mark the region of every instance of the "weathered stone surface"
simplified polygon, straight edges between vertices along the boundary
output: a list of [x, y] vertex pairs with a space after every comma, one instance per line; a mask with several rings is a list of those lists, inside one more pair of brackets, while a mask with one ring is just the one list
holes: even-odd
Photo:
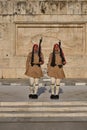
[[65, 15], [70, 14], [87, 14], [87, 1], [83, 0], [57, 0], [59, 1], [55, 0], [0, 0], [0, 14], [5, 15], [22, 15], [20, 14], [25, 15], [25, 14], [28, 15], [43, 14], [67, 14]]
[[[51, 52], [53, 45], [53, 44], [58, 42], [58, 40], [62, 39], [61, 42], [62, 40], [62, 45], [65, 52], [65, 54], [69, 55], [82, 54], [83, 54], [83, 47], [84, 49], [83, 39], [85, 34], [84, 29], [85, 24], [60, 24], [62, 25], [58, 24], [48, 24], [50, 25], [44, 24], [40, 24], [39, 26], [36, 24], [29, 24], [25, 25], [27, 24], [22, 25], [18, 24], [16, 29], [18, 33], [17, 34], [16, 39], [17, 37], [16, 42], [16, 55], [22, 55], [20, 56], [27, 55], [29, 51], [29, 49], [30, 51], [34, 42], [39, 43], [39, 40], [41, 36], [43, 37], [43, 41], [42, 45], [43, 49], [43, 53], [45, 51], [49, 51], [49, 48]], [[45, 57], [47, 54], [48, 53], [45, 53]], [[77, 50], [78, 47], [78, 52]], [[27, 45], [27, 49], [26, 47]], [[49, 28], [50, 27], [52, 28]]]
[[82, 14], [87, 14], [87, 1], [83, 1], [82, 4]]
[[16, 68], [17, 68], [17, 69], [21, 67], [22, 68], [24, 69], [25, 68], [26, 58], [27, 57], [18, 56], [14, 56], [16, 57], [11, 57], [9, 63], [9, 67]]
[[16, 70], [16, 78], [29, 78], [24, 74], [25, 72], [25, 68], [19, 68], [17, 69]]
[[0, 59], [0, 68], [4, 68], [2, 67], [6, 68], [9, 68], [9, 59], [5, 58], [1, 58], [3, 59]]
[[5, 68], [1, 71], [3, 71], [2, 76], [4, 78], [16, 78], [16, 69], [14, 68]]
[[44, 55], [45, 60], [45, 64], [42, 66], [43, 70], [47, 68], [48, 57], [50, 53], [52, 50], [54, 43], [57, 43], [60, 38], [62, 42], [63, 51], [64, 50], [67, 62], [67, 64], [64, 68], [66, 75], [66, 77], [71, 78], [87, 78], [87, 73], [86, 69], [87, 65], [87, 1], [85, 0], [0, 0], [0, 55], [0, 78], [28, 78], [24, 75], [25, 69], [26, 59], [28, 54], [31, 50], [32, 47], [34, 43], [38, 43], [41, 36], [43, 37], [42, 48]]
[[0, 78], [4, 78], [2, 76], [2, 69], [0, 67]]

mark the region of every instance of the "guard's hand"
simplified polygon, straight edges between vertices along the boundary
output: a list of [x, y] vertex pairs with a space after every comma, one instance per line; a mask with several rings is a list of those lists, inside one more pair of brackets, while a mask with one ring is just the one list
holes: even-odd
[[64, 66], [66, 63], [66, 61], [64, 61], [63, 64]]
[[44, 61], [40, 62], [39, 61], [40, 65], [44, 64]]
[[64, 66], [62, 65], [58, 65], [59, 68], [62, 68]]
[[40, 43], [42, 42], [42, 38], [41, 36]]
[[33, 64], [35, 63], [31, 63], [31, 66], [35, 65]]

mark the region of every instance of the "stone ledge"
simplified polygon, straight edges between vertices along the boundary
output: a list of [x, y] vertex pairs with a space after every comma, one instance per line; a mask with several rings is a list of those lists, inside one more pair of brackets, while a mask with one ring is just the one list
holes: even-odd
[[[29, 79], [0, 79], [0, 85], [5, 85], [18, 86], [23, 85], [28, 86], [29, 84]], [[82, 86], [80, 85], [85, 86], [87, 85], [87, 79], [63, 79], [65, 80], [61, 80], [60, 86]], [[40, 87], [43, 83], [46, 87], [49, 83], [50, 85], [51, 80], [48, 78], [44, 78], [40, 80]]]

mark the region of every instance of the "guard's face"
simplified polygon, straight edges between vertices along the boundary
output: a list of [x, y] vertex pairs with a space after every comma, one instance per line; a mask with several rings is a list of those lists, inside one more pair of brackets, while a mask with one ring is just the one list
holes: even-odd
[[34, 46], [34, 52], [38, 52], [38, 46]]
[[57, 45], [55, 45], [54, 49], [55, 51], [59, 51], [59, 46]]

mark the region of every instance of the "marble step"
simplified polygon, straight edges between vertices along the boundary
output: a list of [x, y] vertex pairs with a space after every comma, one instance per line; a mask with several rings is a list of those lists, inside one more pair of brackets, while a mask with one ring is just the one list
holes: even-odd
[[66, 113], [73, 112], [78, 112], [76, 113], [83, 112], [87, 112], [87, 107], [81, 107], [75, 106], [77, 107], [70, 107], [72, 106], [68, 107], [69, 106], [65, 107], [52, 106], [48, 107], [42, 107], [36, 106], [38, 107], [34, 107], [30, 106], [32, 107], [1, 107], [0, 109], [0, 113], [3, 112], [29, 112], [27, 113], [36, 112], [57, 112], [61, 113], [64, 112], [62, 113], [68, 112]]
[[71, 102], [0, 102], [0, 118], [3, 117], [5, 118], [10, 117], [22, 117], [20, 118], [26, 117], [24, 118], [31, 117], [70, 117], [74, 118], [76, 117], [80, 118], [83, 117], [87, 119], [87, 102], [85, 101], [73, 101]]
[[13, 107], [16, 106], [21, 106], [19, 107], [24, 106], [87, 106], [87, 101], [70, 101], [72, 102], [68, 101], [56, 102], [57, 101], [52, 102], [54, 101], [50, 102], [52, 101], [48, 102], [41, 102], [35, 101], [37, 102], [32, 101], [34, 102], [0, 102], [0, 107], [13, 106]]

